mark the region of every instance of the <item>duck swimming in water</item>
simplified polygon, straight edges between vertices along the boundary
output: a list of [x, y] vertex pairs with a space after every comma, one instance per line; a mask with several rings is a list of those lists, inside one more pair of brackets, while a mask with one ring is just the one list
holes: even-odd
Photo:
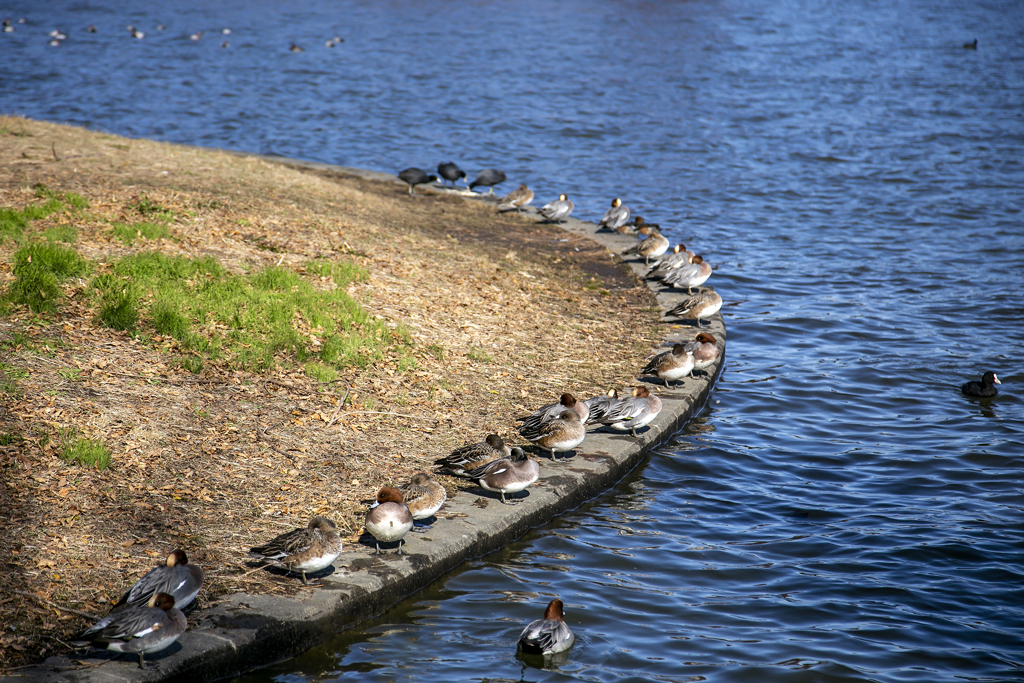
[[573, 633], [564, 620], [564, 609], [563, 602], [556, 598], [548, 604], [543, 619], [534, 620], [525, 627], [518, 640], [518, 647], [525, 654], [549, 655], [565, 651], [572, 647], [575, 639]]
[[963, 394], [973, 397], [993, 397], [997, 395], [998, 391], [994, 385], [1001, 384], [995, 373], [991, 371], [987, 371], [982, 376], [981, 381], [973, 380], [962, 385], [961, 389]]

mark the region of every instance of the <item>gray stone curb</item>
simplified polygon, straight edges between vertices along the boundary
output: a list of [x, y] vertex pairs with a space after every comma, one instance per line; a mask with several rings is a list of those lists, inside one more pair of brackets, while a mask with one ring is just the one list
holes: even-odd
[[[725, 327], [719, 313], [705, 327], [719, 340], [720, 358], [704, 378], [686, 379], [679, 389], [650, 385], [664, 403], [659, 417], [635, 439], [627, 433], [590, 432], [574, 457], [541, 462], [541, 478], [516, 505], [505, 505], [481, 489], [450, 498], [431, 530], [407, 535], [406, 555], [372, 555], [372, 547], [346, 545], [333, 573], [320, 579], [323, 585], [293, 597], [239, 594], [221, 597], [214, 606], [191, 614], [189, 630], [169, 649], [146, 658], [160, 667], [142, 671], [130, 655], [89, 668], [76, 667], [67, 656], [50, 657], [44, 664], [8, 674], [0, 682], [31, 681], [49, 682], [170, 681], [206, 682], [227, 678], [293, 656], [321, 642], [327, 635], [351, 627], [382, 612], [468, 560], [497, 550], [534, 528], [606, 491], [638, 465], [652, 448], [666, 441], [703, 407], [721, 371], [725, 348]], [[632, 237], [596, 231], [596, 225], [571, 218], [561, 226], [568, 231], [586, 236], [616, 253], [635, 243]], [[256, 157], [290, 166], [334, 171], [368, 179], [401, 183], [394, 175], [275, 157]], [[692, 339], [697, 328], [684, 324], [670, 331], [665, 343]], [[677, 304], [682, 295], [669, 291], [654, 291], [663, 311]], [[442, 193], [469, 196], [468, 192], [419, 187], [417, 193]], [[88, 660], [99, 663], [113, 654], [92, 652]], [[639, 276], [646, 270], [642, 261], [630, 263]], [[497, 201], [476, 193], [473, 197]]]

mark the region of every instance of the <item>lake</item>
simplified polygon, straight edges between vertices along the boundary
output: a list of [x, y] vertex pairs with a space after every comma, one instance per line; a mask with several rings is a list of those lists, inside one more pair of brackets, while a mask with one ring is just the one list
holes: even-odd
[[[613, 490], [495, 554], [478, 559], [379, 617], [291, 661], [239, 678], [238, 682], [523, 680], [538, 681], [1024, 681], [1024, 372], [1024, 12], [1018, 2], [827, 2], [823, 0], [642, 2], [206, 2], [124, 3], [105, 0], [5, 1], [0, 16], [28, 19], [0, 37], [0, 111], [138, 137], [285, 156], [387, 171], [454, 160], [470, 173], [497, 166], [510, 176], [500, 194], [526, 181], [543, 203], [566, 191], [583, 218], [598, 219], [614, 196], [715, 265], [711, 282], [727, 301], [728, 357], [719, 386], [701, 415]], [[543, 670], [514, 657], [518, 632], [558, 595], [578, 640], [566, 661]], [[958, 386], [993, 369], [1003, 381], [997, 399], [967, 399]], [[68, 34], [58, 47], [47, 45], [53, 28]]]

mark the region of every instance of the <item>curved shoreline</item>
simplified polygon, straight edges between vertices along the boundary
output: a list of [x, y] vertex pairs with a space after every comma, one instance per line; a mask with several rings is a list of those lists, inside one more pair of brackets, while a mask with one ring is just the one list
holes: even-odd
[[[651, 449], [669, 439], [704, 405], [720, 373], [725, 355], [725, 328], [720, 314], [715, 314], [707, 328], [719, 341], [722, 354], [703, 379], [685, 379], [681, 388], [656, 390], [664, 406], [658, 418], [636, 439], [624, 433], [592, 432], [574, 457], [554, 463], [542, 461], [541, 478], [517, 506], [506, 506], [490, 497], [482, 508], [475, 491], [451, 498], [444, 508], [448, 517], [437, 522], [427, 533], [410, 535], [405, 556], [374, 556], [366, 545], [347, 546], [334, 573], [320, 579], [324, 587], [295, 597], [237, 593], [222, 597], [216, 605], [195, 614], [189, 629], [175, 644], [152, 658], [161, 668], [143, 671], [127, 658], [91, 668], [63, 669], [74, 665], [67, 656], [52, 657], [40, 665], [16, 673], [0, 680], [71, 681], [212, 681], [236, 675], [295, 655], [322, 641], [327, 633], [339, 631], [379, 614], [466, 561], [499, 549], [534, 528], [604, 492], [637, 466]], [[595, 241], [615, 254], [635, 243], [634, 237], [597, 232], [597, 225], [570, 218], [560, 227]], [[393, 175], [277, 157], [239, 154], [293, 167], [336, 172], [371, 180], [402, 183]], [[684, 295], [652, 288], [663, 313], [680, 301]], [[683, 324], [667, 330], [666, 342], [691, 339], [695, 328]], [[467, 193], [430, 187], [417, 190], [470, 197]], [[639, 276], [647, 269], [641, 261], [629, 262]], [[496, 202], [497, 197], [475, 194], [473, 199]]]

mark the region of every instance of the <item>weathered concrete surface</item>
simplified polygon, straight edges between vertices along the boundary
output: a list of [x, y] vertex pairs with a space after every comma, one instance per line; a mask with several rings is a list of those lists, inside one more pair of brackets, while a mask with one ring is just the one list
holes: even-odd
[[[635, 439], [627, 433], [604, 431], [591, 432], [573, 457], [542, 461], [540, 481], [519, 496], [518, 505], [505, 505], [481, 489], [452, 497], [429, 532], [407, 534], [406, 556], [373, 556], [371, 546], [346, 546], [333, 573], [321, 579], [323, 586], [304, 591], [295, 597], [236, 594], [221, 598], [213, 607], [192, 613], [189, 630], [170, 648], [147, 658], [160, 667], [143, 672], [129, 655], [91, 668], [79, 668], [65, 656], [53, 657], [40, 666], [11, 673], [0, 681], [82, 682], [209, 681], [230, 677], [302, 652], [332, 633], [352, 626], [383, 611], [469, 559], [497, 550], [534, 528], [610, 488], [638, 464], [648, 451], [678, 431], [705, 403], [720, 372], [724, 357], [725, 329], [719, 314], [706, 327], [719, 341], [721, 356], [705, 377], [684, 380], [680, 388], [652, 387], [665, 405], [659, 417]], [[564, 229], [591, 237], [616, 254], [636, 242], [633, 237], [596, 232], [596, 225], [569, 218]], [[302, 167], [338, 171], [369, 179], [401, 183], [394, 175], [266, 157], [269, 161]], [[666, 342], [693, 339], [695, 326], [666, 326]], [[664, 312], [683, 297], [670, 291], [657, 291], [657, 299]], [[93, 651], [88, 661], [99, 663], [112, 655]], [[646, 270], [642, 261], [631, 263], [639, 275]], [[445, 192], [420, 186], [416, 192]], [[497, 201], [484, 195], [473, 195], [485, 201]], [[446, 191], [450, 194], [468, 196], [468, 192]], [[637, 358], [638, 370], [645, 359]]]

